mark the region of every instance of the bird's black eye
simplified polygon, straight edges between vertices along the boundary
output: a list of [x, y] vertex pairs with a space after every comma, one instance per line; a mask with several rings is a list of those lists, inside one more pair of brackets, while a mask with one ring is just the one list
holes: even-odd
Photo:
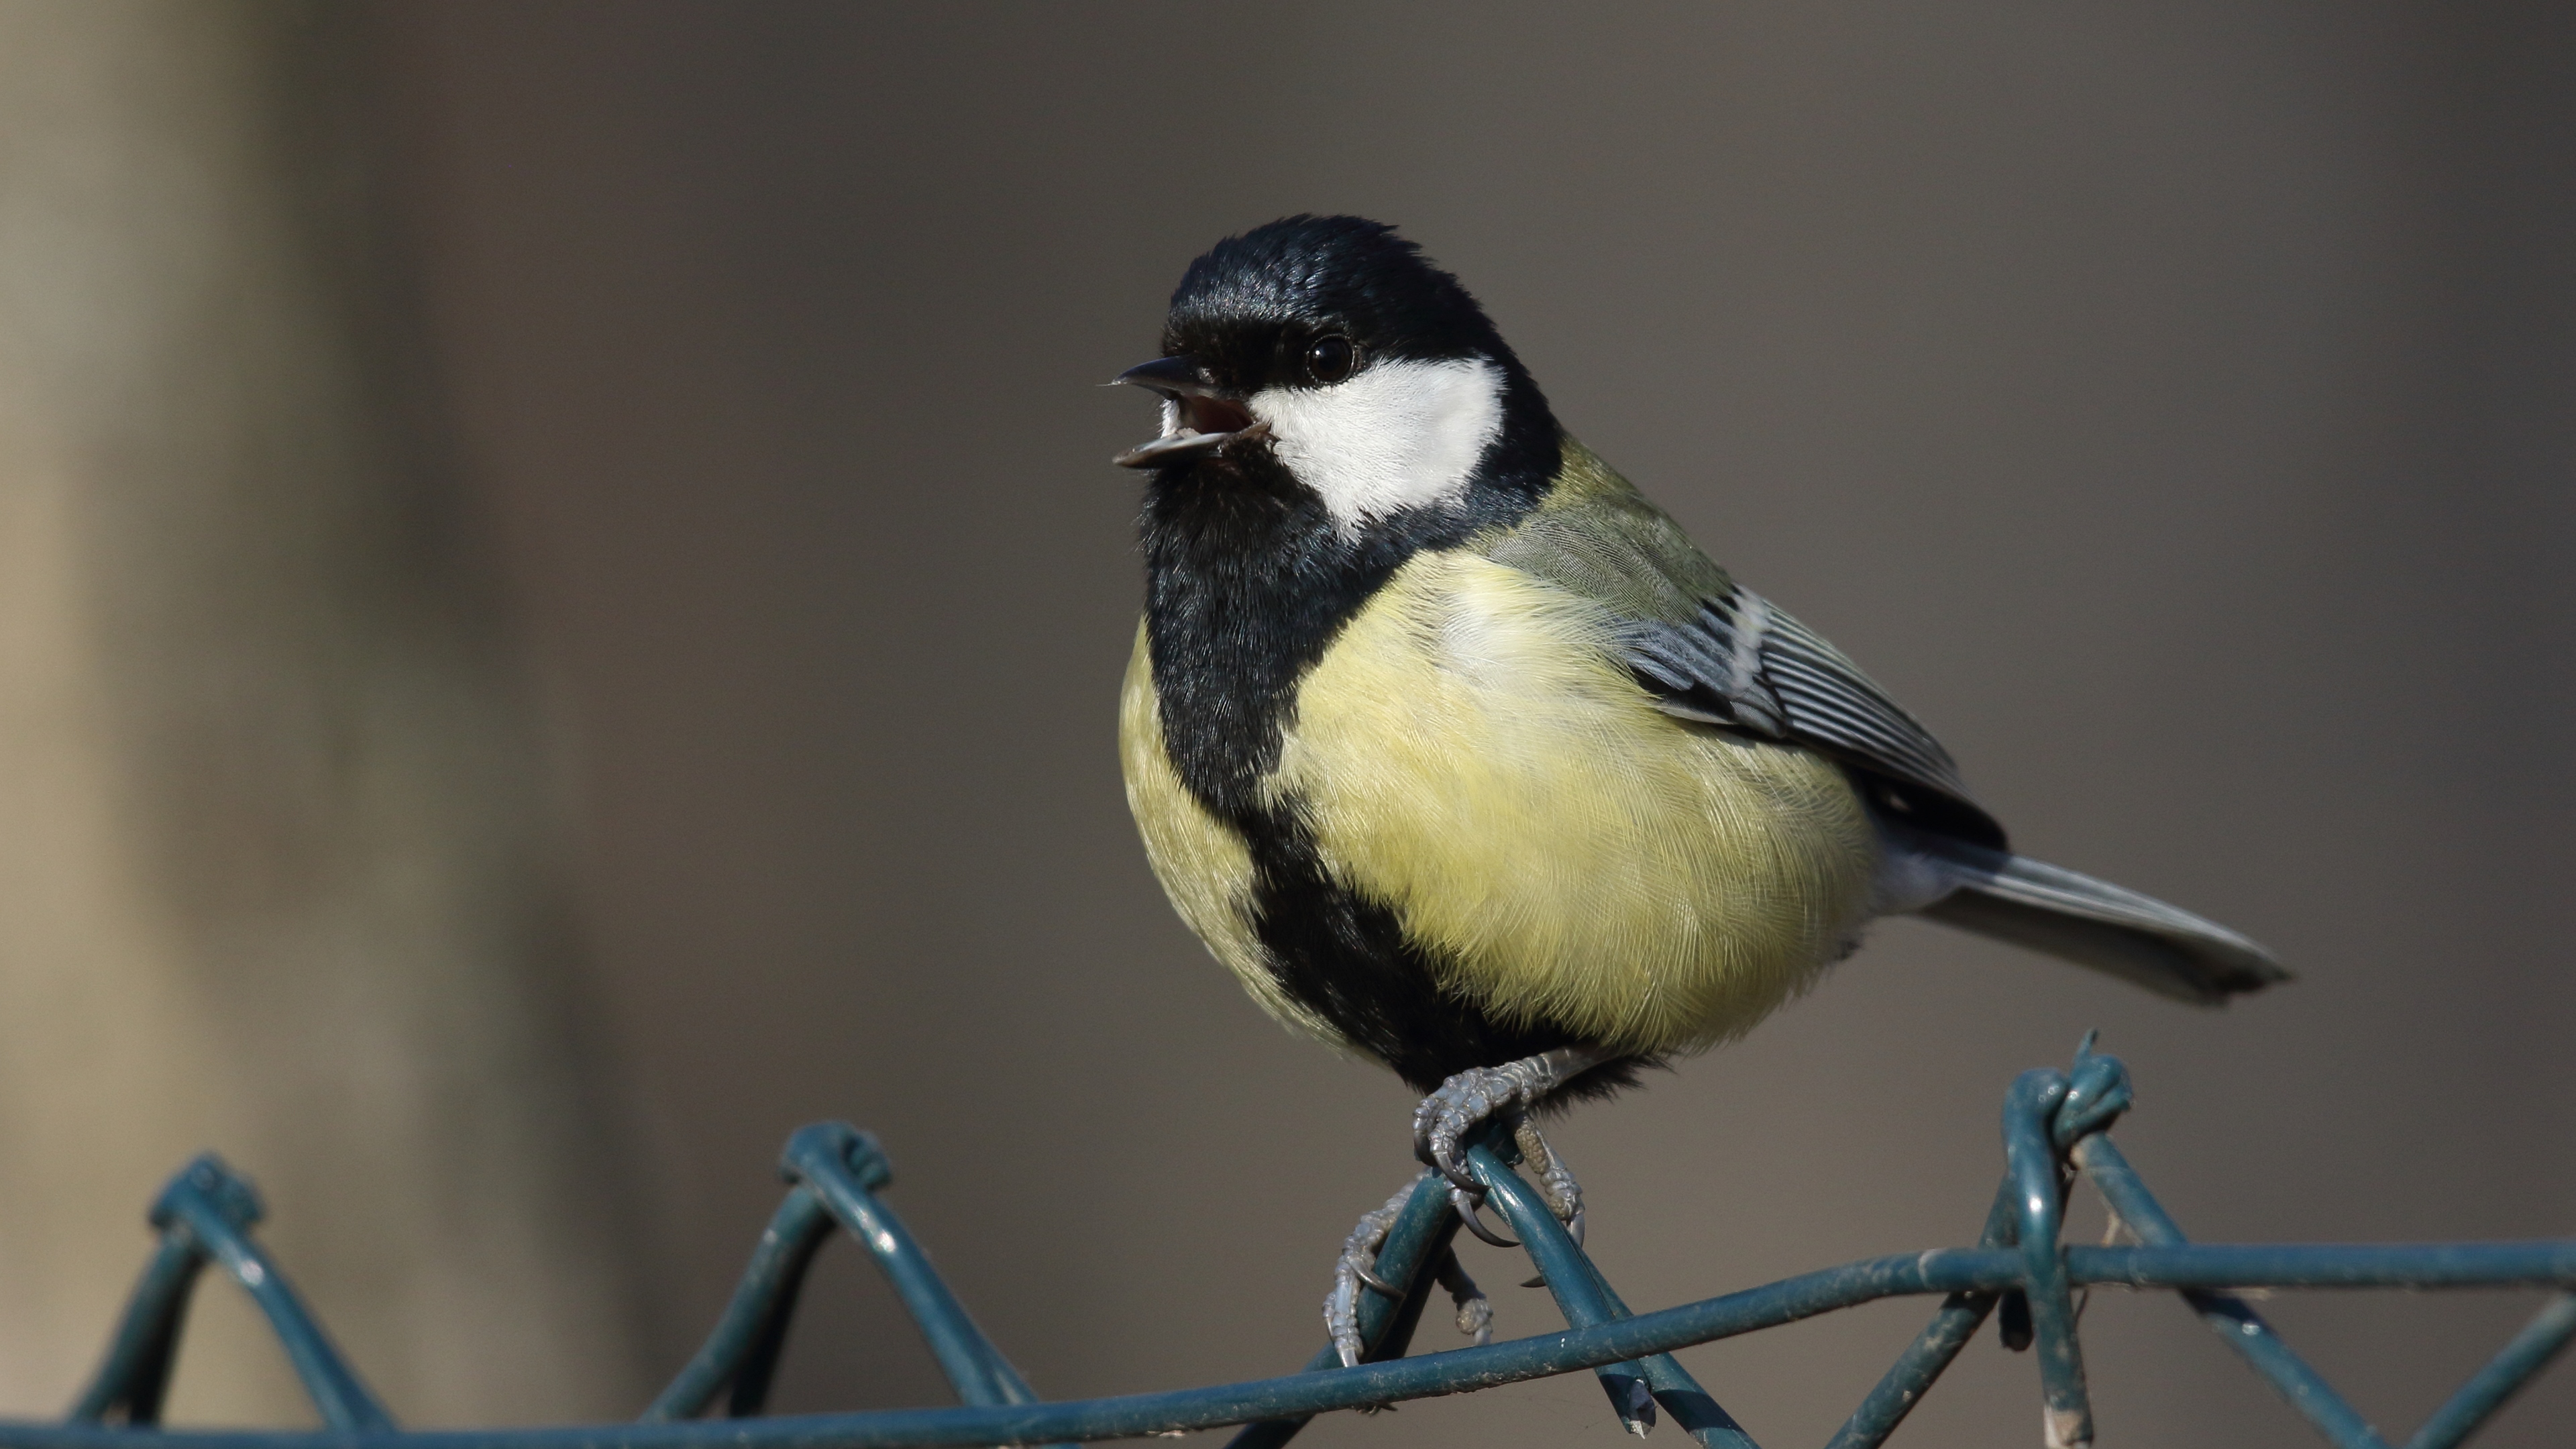
[[1345, 379], [1354, 371], [1357, 361], [1357, 351], [1350, 339], [1337, 333], [1316, 339], [1308, 347], [1304, 358], [1307, 370], [1314, 383], [1330, 385]]

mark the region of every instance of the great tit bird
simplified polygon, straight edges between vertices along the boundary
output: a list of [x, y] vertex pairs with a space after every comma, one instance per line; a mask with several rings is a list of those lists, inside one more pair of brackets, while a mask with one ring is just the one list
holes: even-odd
[[[1451, 1181], [1471, 1227], [1476, 1191], [1460, 1146], [1484, 1120], [1508, 1118], [1560, 1217], [1580, 1212], [1572, 1182], [1526, 1122], [1532, 1109], [1631, 1085], [1638, 1069], [1741, 1035], [1848, 953], [1873, 918], [1909, 912], [2091, 966], [2179, 1000], [2210, 1005], [2287, 978], [2268, 952], [2240, 934], [2141, 894], [2015, 854], [1938, 742], [1841, 652], [1707, 558], [1669, 517], [1561, 427], [1536, 382], [1465, 288], [1387, 226], [1355, 217], [1294, 216], [1222, 241], [1190, 265], [1171, 301], [1159, 357], [1118, 377], [1161, 397], [1161, 435], [1116, 460], [1149, 473], [1141, 512], [1147, 602], [1123, 690], [1120, 737], [1127, 795], [1153, 868], [1180, 915], [1263, 1008], [1286, 1026], [1385, 1065], [1427, 1097], [1415, 1120], [1417, 1155]], [[1359, 1354], [1350, 1308], [1376, 1246], [1366, 1221], [1346, 1253], [1326, 1314], [1346, 1362]]]

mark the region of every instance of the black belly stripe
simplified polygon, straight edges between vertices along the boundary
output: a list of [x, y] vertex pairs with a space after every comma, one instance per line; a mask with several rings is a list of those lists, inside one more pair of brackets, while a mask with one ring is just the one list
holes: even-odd
[[1264, 813], [1246, 832], [1255, 865], [1254, 925], [1275, 977], [1290, 996], [1325, 1020], [1353, 1045], [1384, 1063], [1411, 1085], [1426, 1092], [1468, 1067], [1494, 1065], [1562, 1046], [1583, 1044], [1576, 1035], [1544, 1023], [1512, 1024], [1495, 1019], [1476, 1004], [1440, 989], [1438, 963], [1429, 951], [1406, 935], [1394, 910], [1337, 884], [1329, 876], [1306, 828], [1289, 809]]

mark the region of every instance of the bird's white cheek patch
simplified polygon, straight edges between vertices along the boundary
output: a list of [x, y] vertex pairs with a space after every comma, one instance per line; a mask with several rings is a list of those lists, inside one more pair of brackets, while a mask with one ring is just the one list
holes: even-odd
[[1247, 404], [1254, 417], [1270, 425], [1279, 457], [1347, 529], [1408, 509], [1453, 501], [1465, 494], [1473, 468], [1500, 432], [1503, 376], [1498, 365], [1483, 359], [1431, 361], [1391, 360], [1372, 364], [1341, 384], [1320, 388], [1273, 388], [1254, 395]]

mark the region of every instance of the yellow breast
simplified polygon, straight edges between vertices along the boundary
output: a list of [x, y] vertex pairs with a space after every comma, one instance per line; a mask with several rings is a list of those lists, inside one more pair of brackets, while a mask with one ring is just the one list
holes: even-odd
[[[1277, 770], [1264, 785], [1271, 804], [1297, 801], [1338, 881], [1395, 909], [1410, 936], [1444, 964], [1444, 984], [1506, 1020], [1543, 1020], [1623, 1050], [1665, 1054], [1744, 1032], [1845, 951], [1867, 912], [1878, 846], [1858, 798], [1837, 765], [1802, 748], [1752, 741], [1664, 716], [1616, 661], [1600, 606], [1471, 552], [1417, 555], [1357, 615], [1301, 683]], [[1240, 842], [1189, 799], [1163, 758], [1141, 638], [1123, 719], [1129, 792], [1157, 871], [1184, 917], [1276, 1016], [1328, 1038], [1333, 1034], [1271, 981], [1246, 913], [1251, 867]]]

